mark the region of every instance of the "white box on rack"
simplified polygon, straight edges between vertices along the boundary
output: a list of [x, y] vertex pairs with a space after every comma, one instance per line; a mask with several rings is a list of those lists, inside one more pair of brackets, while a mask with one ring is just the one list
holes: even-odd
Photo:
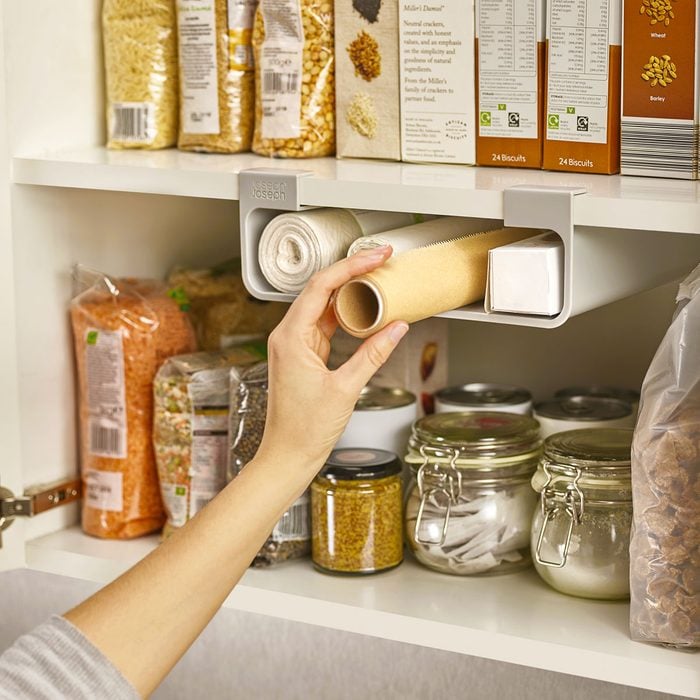
[[501, 312], [553, 316], [561, 312], [563, 305], [564, 249], [562, 240], [552, 231], [531, 238], [494, 249], [489, 252], [487, 286], [485, 304], [486, 313]]

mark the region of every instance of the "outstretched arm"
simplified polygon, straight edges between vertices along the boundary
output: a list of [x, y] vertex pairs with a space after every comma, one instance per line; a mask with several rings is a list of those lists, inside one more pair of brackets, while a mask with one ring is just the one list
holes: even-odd
[[334, 290], [351, 278], [380, 266], [392, 253], [389, 247], [364, 252], [337, 263], [314, 277], [269, 339], [269, 401], [266, 427], [261, 447], [253, 461], [201, 512], [139, 564], [64, 616], [103, 652], [144, 697], [151, 693], [204, 629], [251, 562], [279, 518], [306, 489], [344, 429], [361, 389], [389, 356], [409, 327], [403, 322], [395, 322], [366, 341], [346, 364], [333, 372], [326, 369], [331, 338], [338, 326], [330, 302]]

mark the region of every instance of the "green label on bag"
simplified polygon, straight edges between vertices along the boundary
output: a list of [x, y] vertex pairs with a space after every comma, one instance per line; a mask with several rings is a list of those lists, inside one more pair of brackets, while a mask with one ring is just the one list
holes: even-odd
[[178, 305], [181, 311], [185, 312], [190, 310], [190, 301], [186, 292], [182, 287], [177, 287], [168, 291], [168, 296], [174, 300]]
[[86, 337], [86, 341], [87, 345], [96, 345], [98, 337], [98, 331], [92, 330], [87, 333]]

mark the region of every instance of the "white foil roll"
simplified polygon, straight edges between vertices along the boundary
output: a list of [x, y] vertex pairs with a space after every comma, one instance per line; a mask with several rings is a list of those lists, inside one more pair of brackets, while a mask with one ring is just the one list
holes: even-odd
[[263, 230], [258, 249], [260, 269], [267, 280], [275, 289], [283, 292], [294, 293], [301, 291], [313, 274], [346, 256], [349, 247], [358, 237], [413, 224], [415, 219], [412, 214], [403, 213], [323, 208], [305, 211], [285, 213], [274, 218]]
[[[443, 219], [444, 223], [440, 223], [440, 217], [422, 216], [420, 223], [431, 221], [431, 226], [414, 226], [409, 230], [405, 229], [391, 230], [364, 236], [355, 240], [348, 249], [348, 257], [362, 250], [388, 245], [392, 246], [394, 255], [404, 252], [408, 250], [450, 240], [455, 237], [454, 225], [450, 224], [450, 218]], [[488, 219], [465, 219], [460, 229], [463, 235], [468, 233], [492, 230], [500, 227], [500, 222]]]

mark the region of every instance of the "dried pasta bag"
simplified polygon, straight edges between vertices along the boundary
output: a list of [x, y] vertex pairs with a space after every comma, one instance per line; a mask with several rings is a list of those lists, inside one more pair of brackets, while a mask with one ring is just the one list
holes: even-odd
[[225, 486], [229, 443], [228, 434], [231, 367], [241, 369], [264, 358], [254, 347], [242, 346], [219, 352], [202, 352], [171, 357], [159, 369], [153, 385], [154, 401], [153, 441], [161, 493], [167, 516], [163, 534], [166, 538], [177, 528], [182, 526], [209, 502]]
[[330, 156], [335, 154], [335, 86], [333, 0], [261, 0], [255, 18], [253, 41], [255, 60], [255, 128], [252, 151], [261, 155], [295, 158]]
[[113, 149], [143, 148], [158, 149], [176, 145], [178, 129], [178, 75], [176, 21], [174, 0], [104, 0], [102, 15], [103, 38], [106, 80], [107, 146]]
[[241, 336], [255, 337], [267, 335], [280, 321], [288, 309], [288, 305], [276, 302], [261, 301], [251, 297], [245, 288], [241, 276], [240, 259], [232, 259], [212, 268], [197, 269], [178, 267], [169, 274], [168, 283], [171, 295], [178, 300], [188, 309], [197, 337], [199, 347], [203, 350], [220, 350], [240, 341]]
[[152, 444], [153, 402], [152, 381], [161, 363], [170, 356], [195, 350], [194, 332], [187, 316], [167, 294], [163, 283], [149, 280], [111, 278], [79, 268], [75, 280], [82, 289], [71, 302], [70, 312], [74, 335], [78, 378], [81, 467], [84, 486], [82, 525], [85, 532], [98, 537], [123, 539], [140, 536], [159, 529], [164, 519]]
[[[257, 452], [263, 435], [267, 410], [268, 384], [267, 363], [263, 362], [253, 366], [242, 368], [232, 368], [231, 373], [230, 422], [229, 431], [231, 446], [229, 457], [228, 477], [233, 480]], [[309, 521], [310, 516], [308, 491], [295, 501], [282, 517], [254, 559], [252, 566], [263, 567], [309, 554], [311, 545]]]
[[224, 153], [235, 153], [250, 150], [254, 119], [254, 81], [252, 47], [252, 29], [257, 0], [213, 0], [207, 3], [194, 3], [187, 0], [178, 0], [177, 9], [180, 76], [180, 130], [177, 147], [187, 150]]
[[636, 640], [686, 648], [700, 647], [700, 266], [680, 285], [676, 314], [652, 361], [642, 388], [640, 410], [632, 449], [633, 531], [631, 546], [631, 637]]

